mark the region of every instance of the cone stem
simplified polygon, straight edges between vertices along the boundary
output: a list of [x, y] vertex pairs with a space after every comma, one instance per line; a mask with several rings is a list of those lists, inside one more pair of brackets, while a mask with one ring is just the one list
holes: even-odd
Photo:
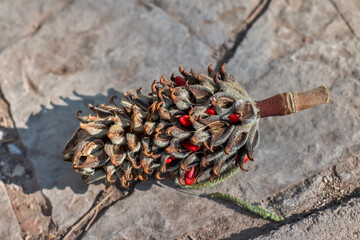
[[259, 101], [256, 101], [256, 104], [259, 109], [260, 117], [262, 118], [272, 116], [280, 116], [298, 112], [315, 106], [329, 102], [329, 92], [327, 88], [323, 85], [309, 91], [301, 92], [288, 92], [276, 95], [267, 99]]

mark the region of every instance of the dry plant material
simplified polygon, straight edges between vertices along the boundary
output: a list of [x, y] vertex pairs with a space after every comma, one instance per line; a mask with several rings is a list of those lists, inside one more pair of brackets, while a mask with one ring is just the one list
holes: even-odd
[[170, 81], [163, 75], [159, 82], [155, 80], [152, 85], [152, 92], [147, 95], [141, 94], [141, 88], [137, 89], [136, 96], [131, 89], [123, 95], [120, 106], [115, 103], [116, 96], [111, 98], [109, 105], [102, 104], [99, 108], [88, 104], [94, 115], [81, 116], [79, 111], [76, 117], [80, 120], [80, 125], [66, 145], [63, 152], [65, 161], [72, 161], [73, 169], [81, 174], [86, 184], [103, 179], [108, 183], [114, 183], [118, 178], [123, 188], [128, 188], [132, 180], [146, 180], [151, 174], [160, 179], [176, 176], [178, 181], [182, 185], [191, 185], [202, 176], [212, 181], [229, 171], [233, 166], [237, 166], [246, 172], [244, 165], [248, 159], [254, 161], [253, 153], [259, 142], [260, 136], [258, 128], [259, 120], [264, 117], [286, 115], [329, 102], [329, 93], [326, 87], [322, 86], [306, 92], [286, 92], [261, 101], [253, 100], [246, 91], [234, 78], [225, 71], [225, 64], [221, 67], [219, 72], [215, 72], [210, 65], [208, 69], [208, 75], [200, 74], [193, 71], [188, 72], [182, 67], [178, 67], [182, 76], [172, 75]]

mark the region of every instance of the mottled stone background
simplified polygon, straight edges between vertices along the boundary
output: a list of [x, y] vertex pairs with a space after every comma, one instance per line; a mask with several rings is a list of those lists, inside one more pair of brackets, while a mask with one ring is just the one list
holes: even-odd
[[[262, 239], [305, 239], [309, 237], [331, 238], [340, 233], [350, 239], [360, 237], [360, 201], [355, 192], [360, 186], [359, 162], [360, 146], [360, 2], [355, 0], [288, 1], [284, 0], [272, 1], [252, 26], [244, 32], [244, 20], [258, 4], [259, 0], [233, 1], [200, 0], [145, 1], [113, 0], [92, 1], [88, 0], [61, 1], [53, 0], [2, 0], [0, 4], [0, 87], [11, 108], [11, 113], [18, 132], [17, 141], [4, 141], [6, 130], [1, 135], [3, 152], [0, 164], [3, 181], [0, 185], [0, 223], [1, 239], [60, 237], [65, 235], [92, 206], [98, 193], [104, 189], [104, 184], [83, 186], [80, 176], [71, 171], [71, 164], [62, 161], [61, 150], [78, 124], [74, 114], [80, 109], [87, 113], [88, 102], [94, 105], [106, 102], [113, 95], [120, 95], [128, 89], [142, 87], [144, 92], [148, 91], [152, 82], [164, 73], [169, 77], [180, 65], [204, 73], [209, 64], [216, 66], [226, 62], [228, 71], [243, 85], [254, 99], [261, 99], [286, 91], [305, 91], [322, 84], [328, 86], [331, 96], [330, 103], [294, 115], [261, 120], [260, 130], [261, 142], [255, 154], [256, 161], [248, 163], [249, 173], [241, 172], [229, 180], [211, 189], [206, 189], [195, 193], [220, 191], [228, 193], [252, 203], [258, 203], [275, 211], [287, 219], [282, 223], [273, 223], [222, 201], [216, 201], [178, 191], [169, 180], [162, 183], [153, 180], [138, 184], [133, 194], [105, 209], [88, 230], [76, 235], [84, 239], [245, 239], [258, 237]], [[32, 215], [22, 215], [36, 196], [38, 206], [46, 206], [47, 212], [41, 207], [35, 220], [29, 225], [23, 224], [24, 218], [33, 219]], [[38, 187], [25, 187], [23, 179], [32, 179]], [[20, 193], [29, 198], [26, 207], [15, 207], [21, 205]]]

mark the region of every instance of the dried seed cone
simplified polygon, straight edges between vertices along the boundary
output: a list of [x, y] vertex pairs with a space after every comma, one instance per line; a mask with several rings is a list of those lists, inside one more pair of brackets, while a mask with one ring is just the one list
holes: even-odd
[[160, 82], [154, 81], [151, 94], [143, 95], [138, 88], [136, 97], [131, 90], [124, 94], [120, 106], [114, 103], [115, 97], [111, 97], [109, 106], [104, 104], [99, 107], [89, 106], [95, 115], [84, 116], [76, 115], [81, 124], [66, 145], [63, 152], [65, 161], [71, 161], [74, 170], [82, 175], [85, 183], [89, 183], [102, 179], [112, 184], [118, 177], [123, 187], [127, 188], [132, 179], [146, 180], [153, 173], [159, 180], [167, 176], [177, 176], [179, 184], [185, 184], [186, 173], [191, 170], [197, 181], [202, 174], [209, 173], [210, 179], [213, 179], [236, 164], [244, 170], [243, 163], [246, 155], [252, 160], [252, 153], [259, 141], [258, 122], [260, 117], [256, 102], [250, 98], [242, 86], [236, 82], [233, 76], [226, 73], [223, 66], [217, 74], [209, 65], [208, 75], [198, 74], [191, 70], [190, 74], [181, 67], [180, 71], [184, 78], [171, 76], [171, 81], [162, 76]]

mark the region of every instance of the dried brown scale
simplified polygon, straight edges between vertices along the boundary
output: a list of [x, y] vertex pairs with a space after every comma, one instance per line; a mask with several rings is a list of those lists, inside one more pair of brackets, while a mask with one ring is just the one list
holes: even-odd
[[[195, 179], [198, 183], [200, 176], [207, 176], [211, 181], [237, 164], [243, 171], [248, 171], [244, 166], [244, 160], [246, 155], [253, 161], [253, 152], [259, 142], [258, 123], [261, 117], [276, 115], [283, 115], [324, 103], [328, 101], [328, 92], [324, 86], [308, 92], [300, 93], [284, 93], [262, 101], [255, 101], [249, 97], [244, 88], [236, 82], [233, 76], [226, 73], [224, 64], [220, 69], [218, 74], [209, 65], [208, 70], [209, 75], [199, 74], [192, 69], [189, 73], [180, 66], [179, 70], [184, 78], [184, 85], [177, 86], [174, 73], [168, 81], [163, 74], [159, 82], [155, 80], [151, 86], [151, 94], [143, 95], [140, 87], [136, 91], [137, 96], [133, 94], [131, 90], [123, 95], [120, 106], [115, 103], [115, 96], [110, 99], [110, 105], [103, 104], [99, 107], [94, 107], [89, 103], [89, 107], [96, 115], [80, 116], [81, 110], [75, 115], [80, 122], [80, 126], [65, 146], [64, 160], [73, 162], [73, 169], [82, 175], [85, 183], [89, 183], [102, 179], [113, 184], [118, 178], [123, 187], [127, 188], [132, 179], [147, 180], [150, 175], [154, 175], [158, 179], [162, 179], [176, 175], [180, 184], [185, 184], [184, 178], [185, 174], [190, 168], [195, 167]], [[214, 115], [205, 112], [212, 107], [216, 110]], [[189, 122], [185, 124], [182, 117], [186, 117]], [[166, 163], [169, 158], [173, 159], [170, 163]]]

